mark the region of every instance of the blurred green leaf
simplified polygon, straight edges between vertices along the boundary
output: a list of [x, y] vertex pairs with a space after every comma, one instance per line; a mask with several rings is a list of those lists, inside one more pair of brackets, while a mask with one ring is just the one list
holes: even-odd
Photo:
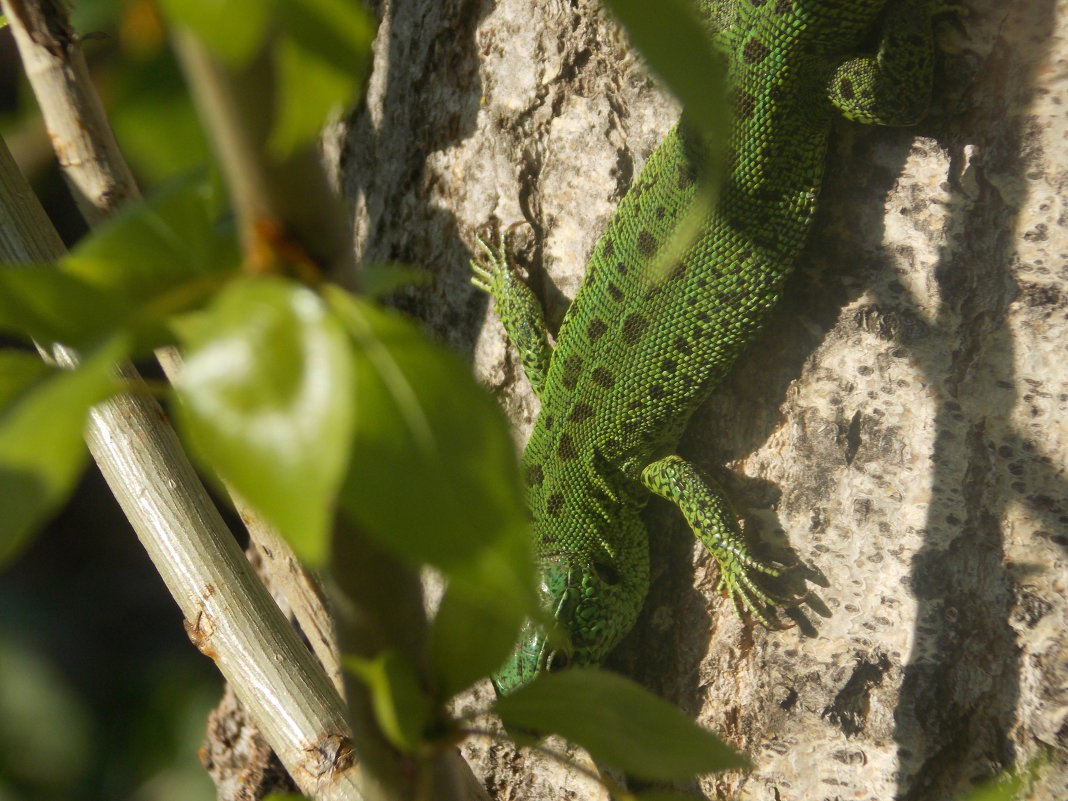
[[488, 592], [472, 592], [468, 584], [454, 583], [447, 587], [432, 625], [429, 641], [430, 659], [430, 670], [440, 697], [447, 698], [464, 689], [501, 666], [515, 644], [522, 619], [508, 607], [503, 608]]
[[15, 786], [30, 792], [32, 798], [72, 798], [89, 759], [92, 746], [88, 714], [80, 699], [53, 665], [11, 637], [0, 637], [0, 779], [15, 780]]
[[372, 298], [379, 299], [404, 288], [429, 285], [432, 281], [432, 275], [428, 271], [419, 269], [403, 264], [386, 262], [363, 265], [360, 275], [360, 283], [361, 291]]
[[351, 442], [353, 381], [349, 339], [316, 293], [294, 282], [277, 278], [238, 279], [218, 294], [207, 309], [180, 319], [175, 326], [188, 351], [177, 387], [182, 402], [178, 412], [198, 454], [289, 539], [301, 557], [315, 566], [321, 565], [327, 553], [334, 498], [345, 472]]
[[169, 20], [188, 29], [202, 40], [212, 50], [235, 66], [243, 66], [255, 55], [265, 38], [275, 0], [161, 0], [161, 4]]
[[359, 679], [369, 688], [374, 712], [382, 732], [393, 745], [404, 751], [414, 751], [423, 741], [431, 718], [432, 706], [429, 698], [420, 686], [415, 668], [398, 651], [386, 650], [371, 660], [349, 655], [342, 658], [347, 671]]
[[429, 563], [441, 569], [452, 582], [467, 585], [470, 599], [481, 598], [519, 619], [536, 607], [528, 534], [514, 447], [500, 411], [493, 399], [476, 382], [458, 356], [429, 341], [411, 322], [332, 287], [326, 295], [353, 338], [356, 367], [357, 407], [352, 463], [341, 498], [342, 508], [366, 533], [414, 564]]
[[627, 30], [632, 42], [641, 52], [652, 68], [684, 105], [687, 120], [699, 129], [702, 138], [725, 142], [728, 122], [724, 93], [714, 88], [723, 85], [726, 73], [726, 62], [716, 51], [705, 27], [698, 15], [692, 0], [659, 0], [653, 4], [646, 0], [605, 0], [607, 4]]
[[278, 91], [275, 121], [268, 147], [276, 157], [284, 158], [297, 148], [315, 140], [332, 109], [355, 104], [367, 72], [375, 30], [374, 20], [361, 4], [342, 0], [277, 0], [279, 36], [275, 51]]
[[25, 383], [32, 377], [21, 357], [4, 359], [8, 366], [4, 371], [10, 382], [2, 394], [13, 401], [0, 411], [0, 564], [10, 558], [33, 530], [39, 526], [63, 504], [74, 487], [86, 460], [86, 452], [82, 437], [89, 407], [107, 397], [117, 386], [112, 376], [113, 365], [126, 356], [126, 340], [116, 337], [105, 347], [86, 357], [81, 366], [73, 371], [47, 370], [32, 384]]
[[35, 265], [19, 264], [15, 265], [0, 265], [0, 331], [29, 338], [48, 344], [58, 342], [73, 346], [82, 346], [122, 326], [134, 312], [132, 306], [77, 277], [67, 274], [53, 264]]
[[965, 795], [960, 801], [1016, 801], [1021, 795], [1021, 791], [1034, 779], [1039, 767], [1039, 763], [1033, 762], [1019, 770], [1011, 771], [1006, 771]]
[[211, 150], [185, 86], [183, 76], [169, 51], [163, 50], [148, 61], [124, 65], [111, 71], [109, 117], [122, 150], [134, 169], [142, 185], [157, 186], [182, 174], [211, 163]]
[[215, 224], [220, 202], [213, 185], [202, 178], [190, 177], [173, 183], [142, 203], [130, 205], [82, 241], [61, 264], [64, 271], [100, 289], [135, 303], [149, 301], [168, 291], [211, 275], [235, 271], [241, 262], [234, 235]]
[[677, 708], [623, 677], [601, 670], [583, 668], [545, 674], [509, 696], [498, 699], [495, 709], [507, 726], [544, 735], [556, 733], [584, 747], [594, 758], [633, 776], [662, 781], [687, 779], [694, 775], [746, 766], [747, 762], [708, 731], [696, 725]]
[[40, 357], [30, 352], [15, 350], [0, 350], [0, 410], [5, 410], [15, 402], [17, 398], [43, 378], [51, 370]]

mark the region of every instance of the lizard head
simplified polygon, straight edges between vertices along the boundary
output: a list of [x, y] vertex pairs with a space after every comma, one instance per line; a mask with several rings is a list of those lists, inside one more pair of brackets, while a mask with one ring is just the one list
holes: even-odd
[[529, 683], [540, 674], [577, 666], [597, 664], [618, 644], [634, 624], [646, 594], [648, 582], [648, 558], [644, 526], [636, 536], [621, 538], [640, 546], [614, 557], [569, 554], [543, 557], [538, 562], [539, 590], [541, 605], [549, 622], [527, 621], [510, 658], [492, 677], [497, 694], [506, 695]]

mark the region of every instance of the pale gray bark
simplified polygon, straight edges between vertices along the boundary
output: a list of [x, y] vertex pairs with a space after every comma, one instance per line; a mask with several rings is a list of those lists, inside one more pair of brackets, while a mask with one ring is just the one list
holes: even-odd
[[[740, 624], [715, 588], [717, 570], [667, 503], [651, 503], [647, 517], [653, 537], [653, 587], [642, 618], [610, 663], [679, 705], [753, 759], [753, 772], [702, 779], [700, 789], [712, 799], [953, 799], [980, 779], [1044, 753], [1055, 763], [1032, 797], [1068, 798], [1068, 485], [1068, 380], [1064, 368], [1068, 279], [1068, 162], [1065, 157], [1068, 6], [1063, 0], [967, 0], [968, 16], [938, 26], [941, 51], [933, 113], [917, 128], [876, 130], [841, 124], [834, 137], [819, 222], [786, 300], [725, 385], [694, 419], [681, 451], [722, 479], [765, 552], [798, 560], [812, 593], [799, 626], [773, 632]], [[339, 140], [344, 189], [354, 199], [358, 256], [411, 262], [434, 275], [431, 288], [404, 292], [397, 302], [473, 359], [476, 372], [500, 397], [522, 441], [537, 408], [493, 310], [466, 281], [474, 231], [489, 218], [530, 224], [519, 254], [556, 322], [579, 283], [585, 259], [626, 187], [676, 115], [593, 0], [394, 1], [385, 5], [368, 108], [352, 120]], [[578, 778], [525, 754], [477, 743], [466, 750], [496, 798], [593, 798]]]

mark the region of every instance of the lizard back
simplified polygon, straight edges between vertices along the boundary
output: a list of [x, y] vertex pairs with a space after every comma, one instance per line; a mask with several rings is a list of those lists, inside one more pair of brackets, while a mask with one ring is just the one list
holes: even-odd
[[647, 494], [638, 481], [642, 467], [673, 449], [691, 414], [725, 375], [779, 298], [784, 281], [801, 250], [814, 213], [833, 110], [826, 94], [835, 59], [851, 53], [881, 3], [831, 2], [758, 3], [740, 2], [730, 32], [728, 81], [733, 120], [726, 151], [726, 176], [716, 209], [687, 253], [666, 278], [654, 279], [646, 269], [693, 199], [701, 146], [676, 125], [652, 155], [623, 199], [589, 260], [584, 280], [563, 322], [546, 381], [542, 409], [523, 458], [534, 521], [551, 521], [551, 542], [539, 531], [539, 553], [601, 544], [583, 542], [598, 518], [613, 519], [615, 505], [642, 505]]

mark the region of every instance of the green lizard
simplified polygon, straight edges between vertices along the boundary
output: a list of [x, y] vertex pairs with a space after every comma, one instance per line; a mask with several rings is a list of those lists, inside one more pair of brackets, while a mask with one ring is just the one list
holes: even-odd
[[[728, 58], [727, 82], [733, 112], [722, 192], [699, 237], [665, 278], [653, 277], [647, 267], [692, 201], [701, 145], [677, 125], [653, 153], [623, 199], [588, 262], [585, 278], [561, 325], [554, 350], [549, 347], [540, 306], [501, 252], [485, 248], [487, 259], [472, 263], [474, 283], [492, 295], [542, 407], [522, 459], [544, 604], [565, 638], [528, 623], [511, 659], [493, 678], [499, 693], [514, 691], [544, 670], [598, 662], [622, 639], [635, 622], [648, 588], [648, 536], [639, 514], [653, 492], [676, 503], [695, 533], [720, 563], [721, 583], [733, 600], [767, 624], [757, 605], [778, 603], [753, 582], [754, 574], [779, 572], [749, 555], [725, 495], [708, 476], [673, 452], [690, 416], [730, 368], [775, 305], [803, 247], [814, 212], [834, 115], [865, 123], [900, 125], [915, 122], [925, 111], [931, 90], [932, 16], [950, 6], [926, 0], [705, 0], [701, 8], [715, 24], [713, 36]], [[875, 55], [859, 54], [860, 45], [877, 30], [880, 37]]]

